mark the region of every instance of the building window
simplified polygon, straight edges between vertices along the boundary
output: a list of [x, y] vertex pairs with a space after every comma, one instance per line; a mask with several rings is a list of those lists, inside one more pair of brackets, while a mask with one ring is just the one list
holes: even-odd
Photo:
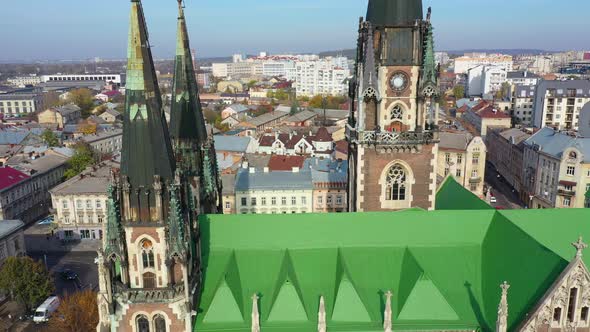
[[154, 273], [150, 272], [145, 272], [142, 277], [143, 281], [143, 288], [153, 289], [156, 288], [156, 276]]
[[62, 200], [62, 208], [64, 209], [68, 209], [68, 201], [66, 200]]
[[76, 208], [81, 209], [82, 207], [82, 201], [80, 200], [76, 200]]
[[151, 241], [146, 239], [141, 242], [141, 247], [142, 257], [143, 267], [146, 268], [154, 268], [155, 266], [153, 248], [152, 242]]
[[571, 199], [567, 197], [566, 196], [563, 200], [563, 205], [566, 207], [570, 207], [571, 203]]
[[568, 321], [572, 322], [574, 321], [575, 309], [577, 298], [577, 293], [578, 289], [576, 288], [571, 288], [570, 291], [569, 295], [568, 308], [567, 315]]
[[463, 156], [462, 154], [458, 154], [457, 157], [457, 164], [461, 164], [462, 162]]
[[149, 322], [147, 318], [145, 316], [141, 315], [137, 317], [136, 322], [137, 332], [149, 332]]
[[470, 183], [470, 191], [475, 192], [477, 189], [477, 184], [473, 183]]
[[86, 209], [92, 209], [92, 204], [91, 200], [86, 200]]
[[243, 206], [247, 206], [247, 198], [243, 197], [241, 199], [241, 205]]
[[445, 167], [444, 176], [447, 176], [449, 174], [450, 170], [448, 167]]
[[276, 206], [277, 202], [277, 201], [276, 197], [272, 197], [271, 200], [271, 205]]
[[406, 200], [406, 173], [404, 169], [401, 165], [393, 165], [389, 170], [387, 174], [386, 183], [386, 200], [391, 201], [401, 201]]
[[566, 171], [567, 175], [572, 176], [576, 175], [575, 174], [575, 166], [568, 166]]
[[323, 204], [323, 196], [318, 196], [318, 200], [317, 198], [318, 204]]
[[266, 206], [267, 202], [266, 197], [262, 197], [261, 200], [261, 204], [262, 206]]
[[232, 208], [231, 207], [231, 203], [230, 202], [226, 202], [225, 204], [225, 208], [228, 209]]
[[480, 154], [478, 153], [474, 153], [472, 157], [472, 164], [476, 165], [479, 164], [479, 160]]
[[90, 237], [90, 231], [88, 230], [82, 230], [81, 229], [80, 234], [81, 239], [89, 239]]
[[342, 205], [343, 199], [341, 198], [343, 197], [339, 195], [339, 196], [336, 197], [336, 204], [338, 205]]
[[101, 200], [96, 200], [96, 207], [97, 209], [101, 209], [102, 208], [102, 204]]
[[282, 197], [281, 200], [281, 204], [283, 205], [287, 205], [287, 199], [286, 197]]
[[296, 205], [297, 203], [296, 197], [294, 196], [292, 196], [291, 199], [291, 205]]
[[333, 196], [329, 195], [327, 197], [327, 203], [328, 205], [332, 205], [332, 197]]
[[473, 178], [477, 178], [478, 176], [478, 170], [474, 169], [476, 170], [472, 170], [471, 177]]
[[161, 315], [156, 315], [154, 319], [154, 326], [155, 332], [165, 332], [167, 331], [166, 322], [163, 316]]
[[581, 309], [580, 318], [582, 321], [586, 322], [588, 318], [588, 314], [589, 308], [586, 306]]
[[98, 217], [98, 223], [103, 223], [104, 221], [104, 216], [100, 215]]
[[446, 153], [445, 156], [445, 162], [448, 164], [450, 164], [451, 160], [451, 155], [450, 153]]
[[553, 314], [553, 321], [557, 323], [559, 323], [561, 321], [561, 317], [562, 309], [560, 308], [555, 308]]
[[251, 206], [256, 206], [257, 204], [257, 199], [256, 197], [252, 197], [251, 200]]
[[456, 177], [460, 177], [462, 176], [462, 172], [461, 169], [457, 169], [456, 172]]

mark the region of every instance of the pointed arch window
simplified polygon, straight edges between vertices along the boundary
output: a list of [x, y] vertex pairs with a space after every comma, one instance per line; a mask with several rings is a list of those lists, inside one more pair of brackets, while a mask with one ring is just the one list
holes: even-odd
[[141, 315], [136, 318], [136, 322], [137, 332], [150, 332], [149, 323], [149, 322], [146, 316], [142, 315]]
[[146, 239], [141, 242], [141, 251], [143, 266], [145, 268], [154, 268], [155, 266], [153, 248], [152, 242], [151, 241]]
[[156, 315], [154, 318], [154, 326], [155, 332], [167, 332], [166, 322], [164, 317], [161, 315]]
[[578, 289], [576, 288], [572, 288], [570, 289], [568, 305], [567, 318], [569, 322], [573, 322], [575, 313], [577, 298]]
[[407, 181], [406, 170], [400, 165], [395, 163], [389, 170], [387, 174], [386, 183], [386, 200], [391, 201], [402, 201], [406, 200], [406, 190], [407, 186], [406, 179]]
[[390, 120], [397, 120], [401, 121], [403, 118], [403, 110], [402, 106], [398, 104], [398, 105], [393, 106], [390, 113]]
[[150, 272], [145, 272], [142, 277], [143, 281], [143, 288], [149, 289], [153, 289], [156, 288], [156, 276], [155, 274]]

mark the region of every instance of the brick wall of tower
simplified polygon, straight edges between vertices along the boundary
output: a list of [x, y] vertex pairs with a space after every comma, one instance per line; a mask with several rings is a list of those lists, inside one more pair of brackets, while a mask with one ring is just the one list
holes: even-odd
[[[153, 324], [153, 318], [158, 314], [164, 314], [168, 327], [167, 331], [185, 331], [186, 328], [184, 319], [179, 319], [172, 309], [167, 304], [157, 303], [145, 303], [143, 304], [131, 304], [124, 315], [121, 319], [117, 329], [118, 332], [137, 332], [135, 318], [136, 320], [137, 315], [143, 315], [147, 317], [151, 324]], [[152, 330], [153, 326], [149, 329]]]
[[404, 152], [400, 153], [392, 152], [387, 152], [379, 148], [370, 147], [366, 147], [360, 161], [363, 166], [361, 171], [364, 176], [364, 180], [361, 186], [361, 191], [360, 195], [364, 198], [360, 202], [362, 211], [384, 211], [381, 205], [382, 186], [379, 182], [384, 169], [394, 160], [402, 160], [410, 166], [414, 176], [415, 182], [412, 187], [412, 192], [413, 200], [410, 205], [413, 207], [419, 207], [427, 210], [434, 208], [434, 202], [431, 200], [434, 194], [434, 186], [432, 186], [432, 175], [435, 170], [434, 167], [436, 155], [436, 145], [432, 144], [422, 146], [421, 152]]

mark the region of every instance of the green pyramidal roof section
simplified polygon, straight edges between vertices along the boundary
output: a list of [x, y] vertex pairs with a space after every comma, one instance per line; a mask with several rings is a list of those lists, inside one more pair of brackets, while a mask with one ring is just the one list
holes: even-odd
[[[493, 210], [412, 211], [408, 212], [286, 215], [207, 215], [200, 218], [204, 272], [203, 291], [195, 323], [195, 331], [250, 331], [252, 305], [251, 296], [255, 293], [260, 295], [260, 320], [263, 331], [289, 331], [308, 332], [317, 331], [319, 297], [324, 295], [328, 331], [383, 331], [384, 293], [390, 290], [394, 293], [392, 303], [394, 331], [439, 330], [494, 330], [501, 292], [499, 286], [505, 280], [510, 282], [508, 330], [513, 331], [532, 309], [575, 255], [575, 250], [570, 244], [580, 235], [590, 240], [590, 209], [498, 211]], [[220, 302], [226, 302], [232, 319], [227, 322], [212, 320]], [[234, 302], [232, 296], [244, 318], [238, 323]], [[223, 297], [224, 279], [231, 292]], [[590, 263], [590, 253], [583, 257], [586, 264]]]
[[171, 110], [170, 121], [170, 128], [172, 139], [184, 139], [195, 140], [197, 144], [205, 142], [207, 136], [205, 122], [198, 93], [198, 88], [186, 24], [184, 13], [181, 2], [179, 2], [179, 10], [177, 40]]
[[[152, 188], [155, 175], [159, 175], [163, 180], [169, 180], [173, 178], [174, 166], [171, 145], [162, 107], [161, 99], [148, 38], [148, 34], [141, 1], [133, 0], [131, 6], [126, 83], [126, 97], [124, 119], [123, 141], [121, 163], [121, 174], [128, 177], [132, 190], [142, 187], [147, 188]], [[147, 196], [142, 194], [141, 206], [155, 206], [154, 202], [148, 205]], [[152, 201], [155, 195], [151, 195]]]
[[436, 210], [493, 210], [493, 208], [474, 194], [459, 184], [452, 176], [448, 176], [438, 190], [436, 196]]
[[372, 23], [372, 25], [376, 27], [385, 26], [413, 25], [414, 21], [423, 19], [423, 11], [422, 0], [369, 0], [367, 15], [366, 20]]
[[413, 320], [415, 321], [428, 319], [443, 320], [454, 321], [460, 319], [454, 310], [449, 304], [433, 282], [424, 275], [419, 279], [416, 283], [408, 297], [398, 317], [399, 320]]
[[222, 283], [218, 288], [207, 312], [204, 317], [204, 322], [211, 323], [230, 322], [239, 322], [243, 321], [243, 317], [240, 311], [238, 304], [225, 280]]

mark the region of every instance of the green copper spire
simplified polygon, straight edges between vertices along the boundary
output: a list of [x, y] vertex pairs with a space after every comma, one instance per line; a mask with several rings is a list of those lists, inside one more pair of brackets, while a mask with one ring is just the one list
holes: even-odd
[[149, 43], [147, 29], [141, 1], [137, 0], [131, 0], [131, 6], [126, 83], [126, 98], [123, 128], [123, 141], [121, 163], [121, 181], [129, 201], [124, 204], [125, 220], [137, 222], [161, 221], [161, 217], [153, 212], [158, 203], [154, 186], [155, 177], [161, 179], [162, 183], [172, 180], [175, 166], [170, 140], [162, 108], [162, 104]]
[[105, 230], [105, 236], [104, 255], [109, 258], [114, 255], [119, 258], [123, 258], [123, 241], [122, 230], [120, 220], [121, 220], [120, 215], [119, 204], [115, 198], [115, 194], [113, 186], [109, 185], [107, 190], [108, 194], [107, 209], [107, 224]]
[[169, 191], [170, 201], [170, 205], [168, 229], [168, 252], [169, 258], [177, 257], [183, 260], [187, 258], [187, 243], [185, 233], [185, 228], [186, 228], [180, 202], [180, 183], [178, 182], [171, 186]]
[[428, 83], [436, 85], [437, 79], [437, 67], [435, 57], [434, 47], [433, 32], [433, 28], [431, 24], [428, 24], [425, 39], [424, 47], [423, 70], [423, 80]]
[[369, 0], [368, 9], [366, 19], [368, 21], [376, 28], [386, 26], [413, 25], [415, 20], [423, 20], [423, 13], [422, 0]]
[[170, 119], [170, 126], [171, 136], [174, 141], [183, 139], [194, 140], [199, 144], [204, 142], [207, 138], [207, 134], [205, 124], [198, 93], [198, 88], [193, 63], [188, 34], [182, 4], [182, 0], [178, 0], [178, 11], [179, 11], [174, 81], [173, 86], [172, 103]]

